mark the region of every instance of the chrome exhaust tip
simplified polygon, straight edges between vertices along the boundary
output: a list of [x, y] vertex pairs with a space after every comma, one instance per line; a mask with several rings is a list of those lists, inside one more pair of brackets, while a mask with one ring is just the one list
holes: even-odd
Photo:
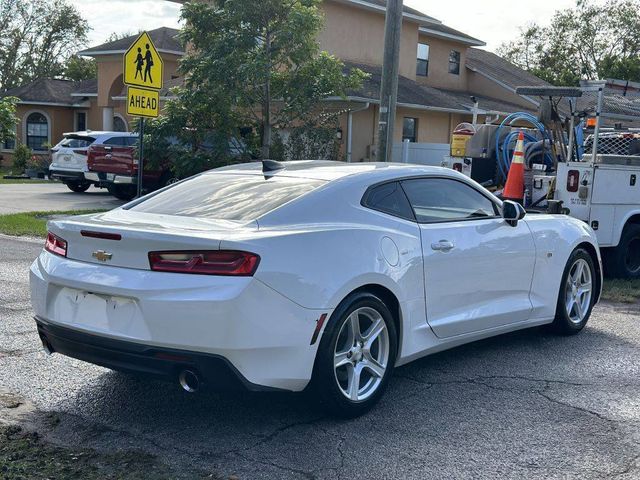
[[179, 383], [183, 390], [189, 393], [194, 393], [198, 391], [200, 387], [200, 379], [198, 375], [194, 372], [190, 370], [182, 370], [179, 374], [178, 379]]

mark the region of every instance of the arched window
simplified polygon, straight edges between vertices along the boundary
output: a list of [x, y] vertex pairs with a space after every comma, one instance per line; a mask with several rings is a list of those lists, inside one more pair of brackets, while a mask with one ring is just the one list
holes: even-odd
[[123, 118], [118, 115], [115, 115], [113, 121], [113, 125], [114, 131], [119, 132], [127, 132], [127, 127], [125, 122]]
[[26, 126], [26, 143], [29, 148], [36, 151], [46, 150], [45, 144], [49, 143], [49, 126], [47, 118], [42, 113], [34, 112], [27, 117]]

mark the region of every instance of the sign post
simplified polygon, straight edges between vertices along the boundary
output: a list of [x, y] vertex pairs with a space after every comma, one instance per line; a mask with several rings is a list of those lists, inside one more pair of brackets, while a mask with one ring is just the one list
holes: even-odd
[[162, 59], [147, 32], [142, 32], [126, 52], [123, 59], [123, 79], [127, 89], [126, 111], [128, 115], [139, 117], [139, 131], [140, 135], [139, 144], [139, 154], [137, 188], [137, 197], [142, 197], [144, 158], [144, 136], [145, 118], [157, 118], [159, 114], [159, 92], [163, 86], [164, 67]]

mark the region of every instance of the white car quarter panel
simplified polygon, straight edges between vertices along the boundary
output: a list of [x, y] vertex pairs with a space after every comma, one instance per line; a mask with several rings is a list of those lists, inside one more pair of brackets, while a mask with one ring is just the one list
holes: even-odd
[[534, 239], [536, 250], [536, 263], [532, 285], [531, 296], [533, 307], [532, 318], [554, 318], [562, 276], [570, 255], [581, 243], [587, 243], [593, 246], [598, 254], [598, 258], [600, 263], [600, 255], [595, 234], [587, 224], [577, 219], [563, 215], [545, 215], [531, 214], [526, 216], [524, 220], [531, 230]]

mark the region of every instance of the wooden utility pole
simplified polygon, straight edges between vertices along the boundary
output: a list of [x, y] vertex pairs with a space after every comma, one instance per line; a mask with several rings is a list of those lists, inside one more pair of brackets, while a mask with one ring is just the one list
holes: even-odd
[[382, 162], [391, 161], [394, 133], [398, 84], [398, 75], [403, 13], [403, 0], [387, 0], [387, 6], [385, 26], [384, 49], [383, 65], [381, 83], [381, 92], [378, 137], [378, 160]]

